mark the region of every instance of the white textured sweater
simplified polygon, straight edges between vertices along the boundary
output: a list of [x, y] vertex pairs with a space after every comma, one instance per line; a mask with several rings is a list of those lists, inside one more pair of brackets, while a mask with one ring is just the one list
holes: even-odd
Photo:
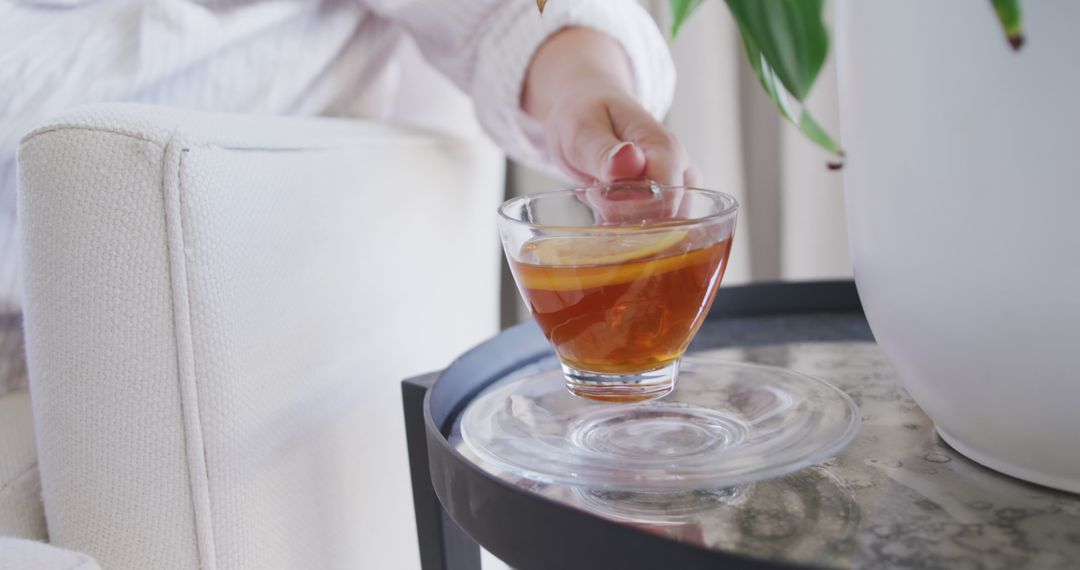
[[50, 115], [79, 104], [109, 101], [132, 101], [223, 112], [381, 118], [390, 113], [395, 86], [394, 53], [403, 32], [414, 37], [427, 59], [472, 97], [482, 127], [514, 158], [534, 165], [548, 160], [536, 139], [536, 126], [519, 111], [520, 90], [528, 63], [536, 48], [554, 31], [572, 24], [600, 29], [620, 41], [632, 61], [637, 98], [658, 117], [668, 109], [674, 89], [674, 69], [662, 36], [646, 12], [633, 0], [551, 0], [541, 17], [533, 0], [0, 0], [0, 313], [18, 311], [20, 293], [19, 248], [15, 227], [15, 153], [20, 137]]

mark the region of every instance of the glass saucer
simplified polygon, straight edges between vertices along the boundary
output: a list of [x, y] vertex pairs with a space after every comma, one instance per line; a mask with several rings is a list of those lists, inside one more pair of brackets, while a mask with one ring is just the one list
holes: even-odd
[[780, 368], [690, 356], [683, 359], [674, 391], [662, 399], [636, 404], [594, 402], [568, 394], [561, 370], [556, 369], [495, 385], [476, 397], [465, 410], [460, 424], [463, 441], [483, 461], [522, 477], [542, 482], [620, 491], [682, 491], [726, 488], [787, 474], [834, 456], [854, 439], [860, 424], [859, 410], [844, 392], [820, 380]]

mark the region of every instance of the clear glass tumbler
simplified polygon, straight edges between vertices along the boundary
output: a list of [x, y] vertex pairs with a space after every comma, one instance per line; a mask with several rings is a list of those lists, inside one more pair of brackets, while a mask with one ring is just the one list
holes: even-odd
[[645, 181], [625, 181], [603, 185], [518, 197], [505, 202], [499, 210], [499, 228], [504, 250], [521, 295], [560, 359], [568, 390], [576, 396], [607, 402], [637, 402], [662, 397], [673, 390], [682, 356], [707, 314], [727, 264], [739, 205], [732, 196], [711, 190], [659, 185]]

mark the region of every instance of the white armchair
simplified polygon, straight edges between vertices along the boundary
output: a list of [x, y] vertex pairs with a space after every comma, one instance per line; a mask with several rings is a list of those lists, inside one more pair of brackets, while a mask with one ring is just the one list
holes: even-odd
[[459, 352], [497, 330], [498, 262], [492, 215], [503, 188], [503, 157], [482, 140], [458, 140], [376, 123], [220, 115], [120, 104], [91, 107], [54, 120], [25, 137], [20, 153], [20, 220], [24, 242], [26, 343], [41, 484], [50, 544], [88, 555], [106, 569], [403, 568], [417, 560], [398, 382], [407, 375], [444, 366]]

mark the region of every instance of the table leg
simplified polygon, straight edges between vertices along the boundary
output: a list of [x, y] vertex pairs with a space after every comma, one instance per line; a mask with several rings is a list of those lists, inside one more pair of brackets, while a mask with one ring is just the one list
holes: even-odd
[[414, 505], [422, 570], [481, 570], [479, 546], [452, 520], [442, 507], [433, 489], [429, 467], [426, 434], [423, 410], [424, 397], [437, 377], [437, 372], [424, 375], [402, 381], [403, 404]]

